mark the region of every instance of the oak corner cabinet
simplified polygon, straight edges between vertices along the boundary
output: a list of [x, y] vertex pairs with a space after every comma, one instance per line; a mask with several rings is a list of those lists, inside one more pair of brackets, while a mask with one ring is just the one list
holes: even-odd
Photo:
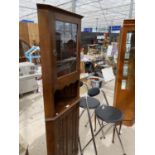
[[43, 86], [45, 117], [46, 132], [47, 152], [48, 155], [78, 155], [78, 142], [79, 120], [79, 99], [80, 101], [79, 92], [80, 64], [80, 42], [81, 24], [81, 20], [82, 16], [53, 6], [41, 4], [37, 4], [39, 32], [41, 53], [42, 68], [43, 82]]
[[123, 124], [127, 126], [131, 126], [134, 124], [135, 120], [135, 20], [129, 19], [131, 20], [124, 20], [123, 26], [121, 30], [120, 36], [119, 47], [118, 57], [117, 64], [117, 71], [115, 85], [114, 103], [114, 107], [115, 106], [121, 110], [124, 114], [124, 119]]

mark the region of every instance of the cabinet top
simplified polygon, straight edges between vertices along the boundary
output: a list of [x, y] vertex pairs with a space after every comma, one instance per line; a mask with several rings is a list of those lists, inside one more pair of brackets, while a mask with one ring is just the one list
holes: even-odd
[[64, 13], [75, 17], [82, 18], [84, 17], [80, 15], [73, 12], [68, 11], [54, 6], [45, 4], [41, 4], [37, 3], [37, 9], [44, 9], [51, 10], [57, 12], [63, 13], [64, 15]]
[[123, 25], [135, 25], [135, 19], [125, 19], [123, 23]]

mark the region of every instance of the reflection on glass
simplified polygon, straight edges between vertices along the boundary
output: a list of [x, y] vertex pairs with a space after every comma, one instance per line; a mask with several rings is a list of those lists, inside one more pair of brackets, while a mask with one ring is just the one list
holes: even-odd
[[67, 23], [60, 21], [56, 21], [56, 41], [56, 46], [57, 64], [57, 75], [58, 77], [62, 76], [66, 74], [68, 74], [75, 71], [76, 70], [77, 48], [76, 50], [77, 38], [77, 24]]
[[128, 32], [127, 34], [126, 43], [130, 44], [131, 42], [132, 32]]
[[134, 63], [131, 63], [134, 61], [135, 49], [135, 32], [133, 31], [131, 31], [127, 33], [126, 39], [125, 54], [124, 58], [125, 60], [123, 66], [123, 75], [124, 79], [122, 79], [121, 84], [121, 89], [124, 90], [129, 88], [130, 82], [128, 77], [127, 79], [127, 75], [129, 78], [129, 75], [133, 74], [131, 72], [135, 73], [134, 72]]
[[71, 32], [71, 23], [65, 23], [65, 32]]
[[128, 74], [128, 64], [124, 64], [123, 67], [123, 75], [125, 78]]
[[126, 80], [122, 80], [121, 87], [122, 90], [125, 90], [126, 88]]
[[129, 59], [130, 55], [129, 51], [128, 53], [125, 53], [125, 59]]
[[130, 55], [130, 51], [131, 47], [130, 44], [126, 44], [125, 59], [129, 59]]
[[60, 31], [58, 32], [64, 31], [64, 23], [60, 21], [57, 21], [56, 24], [56, 30], [57, 32]]
[[132, 32], [128, 32], [126, 37], [126, 41], [125, 54], [125, 59], [129, 59], [130, 56], [131, 44]]
[[126, 52], [130, 52], [131, 46], [131, 44], [126, 44]]

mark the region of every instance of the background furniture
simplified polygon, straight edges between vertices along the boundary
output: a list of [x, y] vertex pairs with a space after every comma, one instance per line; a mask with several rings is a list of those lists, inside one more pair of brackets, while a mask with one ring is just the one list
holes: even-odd
[[28, 51], [26, 50], [30, 49], [30, 45], [26, 42], [22, 40], [19, 40], [19, 62], [26, 62], [25, 51]]
[[28, 92], [35, 91], [38, 89], [38, 86], [36, 78], [40, 76], [41, 75], [36, 72], [36, 67], [33, 63], [29, 62], [21, 62], [23, 63], [19, 63], [19, 93], [20, 95]]
[[78, 145], [79, 123], [79, 102], [80, 98], [79, 95], [80, 61], [80, 40], [81, 24], [81, 20], [82, 16], [52, 6], [40, 4], [37, 4], [38, 14], [39, 32], [40, 38], [41, 58], [42, 64], [43, 86], [44, 99], [45, 117], [46, 130], [47, 152], [48, 155], [78, 155]]
[[26, 60], [25, 56], [25, 52], [29, 49], [30, 49], [31, 46], [35, 45], [39, 45], [39, 35], [38, 24], [34, 23], [24, 22], [19, 22], [19, 61], [21, 62], [25, 62]]
[[26, 51], [25, 52], [24, 54], [27, 59], [29, 62], [33, 62], [34, 59], [39, 61], [40, 63], [40, 53], [39, 55], [40, 47], [38, 46], [34, 46], [34, 44], [31, 48]]
[[109, 67], [105, 68], [101, 70], [102, 72], [102, 73], [104, 80], [105, 83], [115, 79], [115, 78], [112, 67]]
[[115, 106], [121, 110], [124, 114], [124, 119], [123, 124], [130, 126], [134, 124], [135, 112], [135, 20], [124, 20], [123, 29], [122, 27], [119, 45], [119, 49], [117, 65], [117, 71], [115, 87], [114, 103], [114, 107]]
[[38, 45], [39, 43], [39, 35], [38, 24], [34, 23], [23, 22], [19, 22], [19, 36], [20, 40], [22, 40], [26, 42], [31, 46], [35, 44], [34, 43]]

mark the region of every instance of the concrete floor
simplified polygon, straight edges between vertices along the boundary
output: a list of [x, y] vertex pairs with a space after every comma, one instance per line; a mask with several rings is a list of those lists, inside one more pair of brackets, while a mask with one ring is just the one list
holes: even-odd
[[[44, 113], [43, 97], [42, 93], [29, 93], [20, 98], [19, 108], [20, 112], [19, 117], [19, 121], [20, 146], [21, 150], [27, 147], [27, 144], [29, 147], [29, 154], [32, 155], [47, 155], [46, 144], [45, 134]], [[102, 134], [100, 132], [96, 137], [96, 141], [98, 153], [98, 155], [123, 155], [121, 147], [119, 142], [117, 136], [115, 137], [115, 141], [114, 145], [111, 141], [112, 139], [112, 128], [106, 135], [106, 139], [100, 139], [100, 138]], [[135, 141], [134, 139], [135, 135], [135, 130], [134, 126], [130, 127], [123, 126], [122, 128], [122, 132], [121, 136], [124, 147], [127, 155], [134, 155], [135, 150], [134, 145], [135, 147]], [[89, 126], [86, 127], [84, 126], [88, 120], [86, 112], [84, 114], [80, 120], [80, 128], [79, 130], [82, 147], [91, 137], [90, 130], [89, 131]], [[108, 100], [111, 106], [113, 104], [114, 86], [114, 81], [111, 81], [103, 86], [104, 91], [105, 90]], [[93, 145], [91, 142], [84, 152], [84, 155], [95, 155]], [[96, 97], [101, 101], [102, 104], [104, 101], [103, 97], [101, 94]], [[84, 88], [83, 87], [80, 91], [80, 92], [82, 96], [85, 92]], [[22, 155], [22, 153], [19, 154]], [[80, 111], [82, 110], [81, 108]]]

